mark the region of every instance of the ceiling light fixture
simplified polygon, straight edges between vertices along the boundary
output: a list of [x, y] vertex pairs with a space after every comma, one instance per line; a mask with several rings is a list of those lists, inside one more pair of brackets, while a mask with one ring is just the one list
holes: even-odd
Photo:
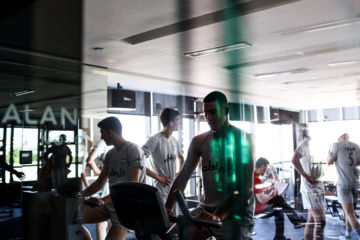
[[186, 53], [184, 53], [185, 56], [196, 57], [208, 55], [223, 52], [230, 51], [245, 48], [250, 47], [253, 45], [243, 42], [241, 43], [239, 43], [225, 46], [217, 47], [209, 49], [192, 52]]
[[356, 18], [344, 20], [332, 22], [310, 26], [295, 29], [282, 32], [278, 33], [278, 34], [282, 36], [294, 34], [299, 33], [308, 33], [318, 31], [326, 30], [339, 27], [348, 26], [348, 25], [360, 23], [360, 17]]
[[97, 52], [101, 52], [105, 51], [105, 49], [101, 47], [94, 47], [93, 50]]
[[281, 72], [270, 73], [260, 74], [253, 75], [257, 78], [265, 78], [276, 77], [289, 75], [301, 73], [308, 72], [308, 70], [306, 69], [298, 69], [294, 70]]
[[283, 84], [289, 84], [298, 83], [312, 81], [318, 79], [318, 77], [310, 77], [308, 78], [301, 79], [299, 80], [291, 81], [283, 82]]
[[329, 63], [328, 66], [334, 67], [339, 66], [343, 66], [352, 65], [359, 64], [360, 62], [360, 60], [357, 60], [353, 61], [349, 61], [339, 62]]
[[19, 91], [17, 92], [11, 93], [8, 95], [15, 96], [20, 96], [33, 93], [35, 92], [34, 90], [30, 90], [26, 89], [26, 90]]

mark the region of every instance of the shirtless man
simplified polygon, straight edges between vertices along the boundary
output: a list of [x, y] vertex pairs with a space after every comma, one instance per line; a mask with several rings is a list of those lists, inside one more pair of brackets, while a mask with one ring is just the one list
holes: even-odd
[[192, 226], [188, 227], [186, 233], [186, 239], [207, 239], [214, 235], [218, 240], [223, 239], [250, 239], [253, 227], [254, 196], [253, 191], [253, 169], [252, 142], [250, 136], [244, 131], [230, 125], [228, 117], [229, 109], [226, 97], [223, 93], [215, 91], [207, 95], [204, 99], [204, 110], [206, 118], [211, 130], [198, 136], [194, 137], [190, 145], [187, 157], [183, 167], [174, 182], [171, 188], [165, 205], [169, 214], [172, 215], [172, 210], [176, 201], [173, 192], [177, 189], [184, 190], [189, 179], [199, 163], [200, 163], [203, 178], [203, 185], [204, 193], [197, 208], [191, 214], [205, 219], [212, 220], [222, 221], [222, 229], [203, 230]]

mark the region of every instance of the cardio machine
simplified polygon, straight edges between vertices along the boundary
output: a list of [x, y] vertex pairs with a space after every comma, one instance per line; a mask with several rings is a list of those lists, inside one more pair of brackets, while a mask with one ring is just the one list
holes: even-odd
[[[184, 234], [188, 226], [193, 225], [208, 228], [221, 228], [221, 222], [205, 220], [206, 219], [195, 218], [191, 215], [188, 209], [182, 192], [176, 189], [174, 193], [180, 208], [183, 214], [169, 219], [162, 197], [158, 188], [138, 182], [120, 182], [110, 186], [110, 194], [119, 220], [123, 226], [129, 229], [134, 229], [137, 240], [172, 239], [184, 240]], [[165, 234], [170, 227], [170, 221], [178, 224], [180, 229], [178, 237], [170, 234]]]

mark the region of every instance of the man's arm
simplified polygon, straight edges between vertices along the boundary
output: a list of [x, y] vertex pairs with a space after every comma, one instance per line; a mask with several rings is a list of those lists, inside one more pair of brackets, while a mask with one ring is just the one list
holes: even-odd
[[128, 177], [128, 181], [139, 182], [139, 180], [141, 172], [141, 166], [137, 166], [137, 167], [130, 168], [129, 170]]
[[173, 194], [176, 189], [181, 189], [179, 190], [184, 191], [186, 185], [192, 174], [195, 170], [199, 162], [200, 158], [199, 149], [201, 141], [201, 136], [196, 136], [198, 137], [194, 137], [189, 147], [187, 158], [179, 174], [174, 181], [172, 186], [169, 192], [165, 205], [168, 211], [168, 213], [172, 212], [172, 210], [176, 202], [176, 200], [174, 194]]
[[81, 173], [81, 178], [84, 184], [84, 185], [86, 189], [89, 185], [89, 184], [86, 177], [85, 172], [85, 171]]
[[67, 167], [68, 169], [71, 165], [72, 161], [72, 153], [69, 147], [65, 147], [67, 148], [67, 154], [69, 157], [69, 164], [68, 162]]
[[156, 173], [152, 171], [148, 168], [146, 168], [146, 175], [152, 178], [153, 178], [159, 182], [165, 185], [165, 186], [169, 186], [171, 182], [170, 181], [170, 177], [166, 176], [160, 176], [156, 174]]
[[87, 163], [94, 172], [95, 174], [99, 176], [101, 172], [101, 171], [97, 166], [95, 162], [95, 160], [98, 156], [98, 153], [96, 151], [92, 151], [89, 156], [88, 156], [86, 160], [87, 162]]
[[336, 159], [336, 158], [329, 156], [328, 155], [327, 160], [328, 165], [331, 165], [335, 163]]
[[331, 152], [331, 151], [335, 145], [336, 144], [332, 144], [329, 149], [328, 153], [327, 162], [328, 165], [331, 165], [335, 163], [336, 159], [335, 157], [330, 156]]
[[26, 176], [25, 177], [25, 173], [21, 172], [19, 172], [6, 163], [5, 160], [0, 160], [0, 166], [5, 170], [6, 170], [15, 175], [22, 181], [24, 180]]
[[310, 183], [314, 185], [315, 185], [319, 182], [315, 178], [307, 174], [306, 173], [303, 168], [301, 164], [300, 160], [302, 156], [300, 153], [296, 152], [295, 152], [292, 159], [292, 163], [294, 167], [300, 175], [301, 175]]
[[82, 196], [85, 197], [90, 196], [102, 189], [106, 182], [108, 178], [108, 172], [107, 170], [103, 170], [97, 179], [87, 188], [82, 192]]
[[271, 170], [273, 178], [273, 181], [274, 183], [277, 179], [278, 181], [278, 177], [276, 168], [273, 166], [271, 166]]
[[87, 138], [88, 143], [88, 147], [87, 152], [90, 152], [91, 150], [95, 145], [95, 143], [89, 138]]
[[180, 154], [176, 157], [178, 158], [179, 168], [179, 173], [180, 171], [181, 170], [184, 163], [184, 158], [183, 154]]
[[276, 172], [274, 174], [273, 172], [273, 177], [274, 183], [277, 179], [278, 181], [278, 176]]
[[71, 166], [72, 162], [72, 156], [70, 153], [69, 158], [69, 162], [67, 166], [69, 168]]

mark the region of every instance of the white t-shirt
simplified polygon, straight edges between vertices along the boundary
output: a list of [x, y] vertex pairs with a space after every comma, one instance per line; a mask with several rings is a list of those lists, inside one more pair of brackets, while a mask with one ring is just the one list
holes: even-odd
[[[92, 150], [96, 152], [98, 156], [97, 159], [100, 161], [101, 165], [101, 169], [104, 163], [105, 157], [108, 150], [108, 148], [104, 140], [102, 139], [96, 143]], [[109, 186], [108, 181], [103, 188], [99, 193], [100, 198], [101, 197], [104, 197], [108, 195], [109, 193]]]
[[105, 157], [103, 170], [108, 171], [109, 182], [110, 186], [117, 182], [124, 181], [128, 181], [128, 175], [131, 168], [137, 167], [141, 166], [141, 172], [139, 182], [145, 183], [145, 177], [146, 171], [144, 164], [144, 154], [139, 146], [131, 142], [127, 141], [125, 145], [120, 149], [113, 148], [109, 150]]
[[[145, 144], [142, 147], [146, 157], [149, 157], [151, 154], [150, 164], [151, 168], [157, 175], [170, 177], [171, 184], [174, 181], [176, 173], [176, 168], [177, 156], [181, 154], [181, 149], [179, 144], [177, 140], [173, 137], [167, 138], [160, 133], [158, 133], [153, 136], [149, 138]], [[166, 186], [163, 184], [155, 181], [154, 185], [160, 189], [164, 198], [167, 196], [171, 186]]]
[[[313, 165], [311, 161], [311, 158], [309, 148], [309, 143], [310, 139], [306, 139], [302, 141], [296, 149], [295, 151], [299, 153], [302, 156], [300, 160], [302, 166], [305, 173], [311, 176], [312, 174]], [[302, 176], [301, 177], [301, 181], [300, 192], [324, 193], [324, 186], [322, 181], [319, 181], [318, 184], [314, 185], [310, 183]]]
[[337, 185], [341, 185], [356, 186], [358, 182], [358, 178], [357, 167], [359, 163], [360, 159], [360, 149], [359, 145], [349, 141], [345, 140], [332, 144], [331, 149], [329, 155], [330, 156], [336, 159], [335, 164], [338, 177]]

